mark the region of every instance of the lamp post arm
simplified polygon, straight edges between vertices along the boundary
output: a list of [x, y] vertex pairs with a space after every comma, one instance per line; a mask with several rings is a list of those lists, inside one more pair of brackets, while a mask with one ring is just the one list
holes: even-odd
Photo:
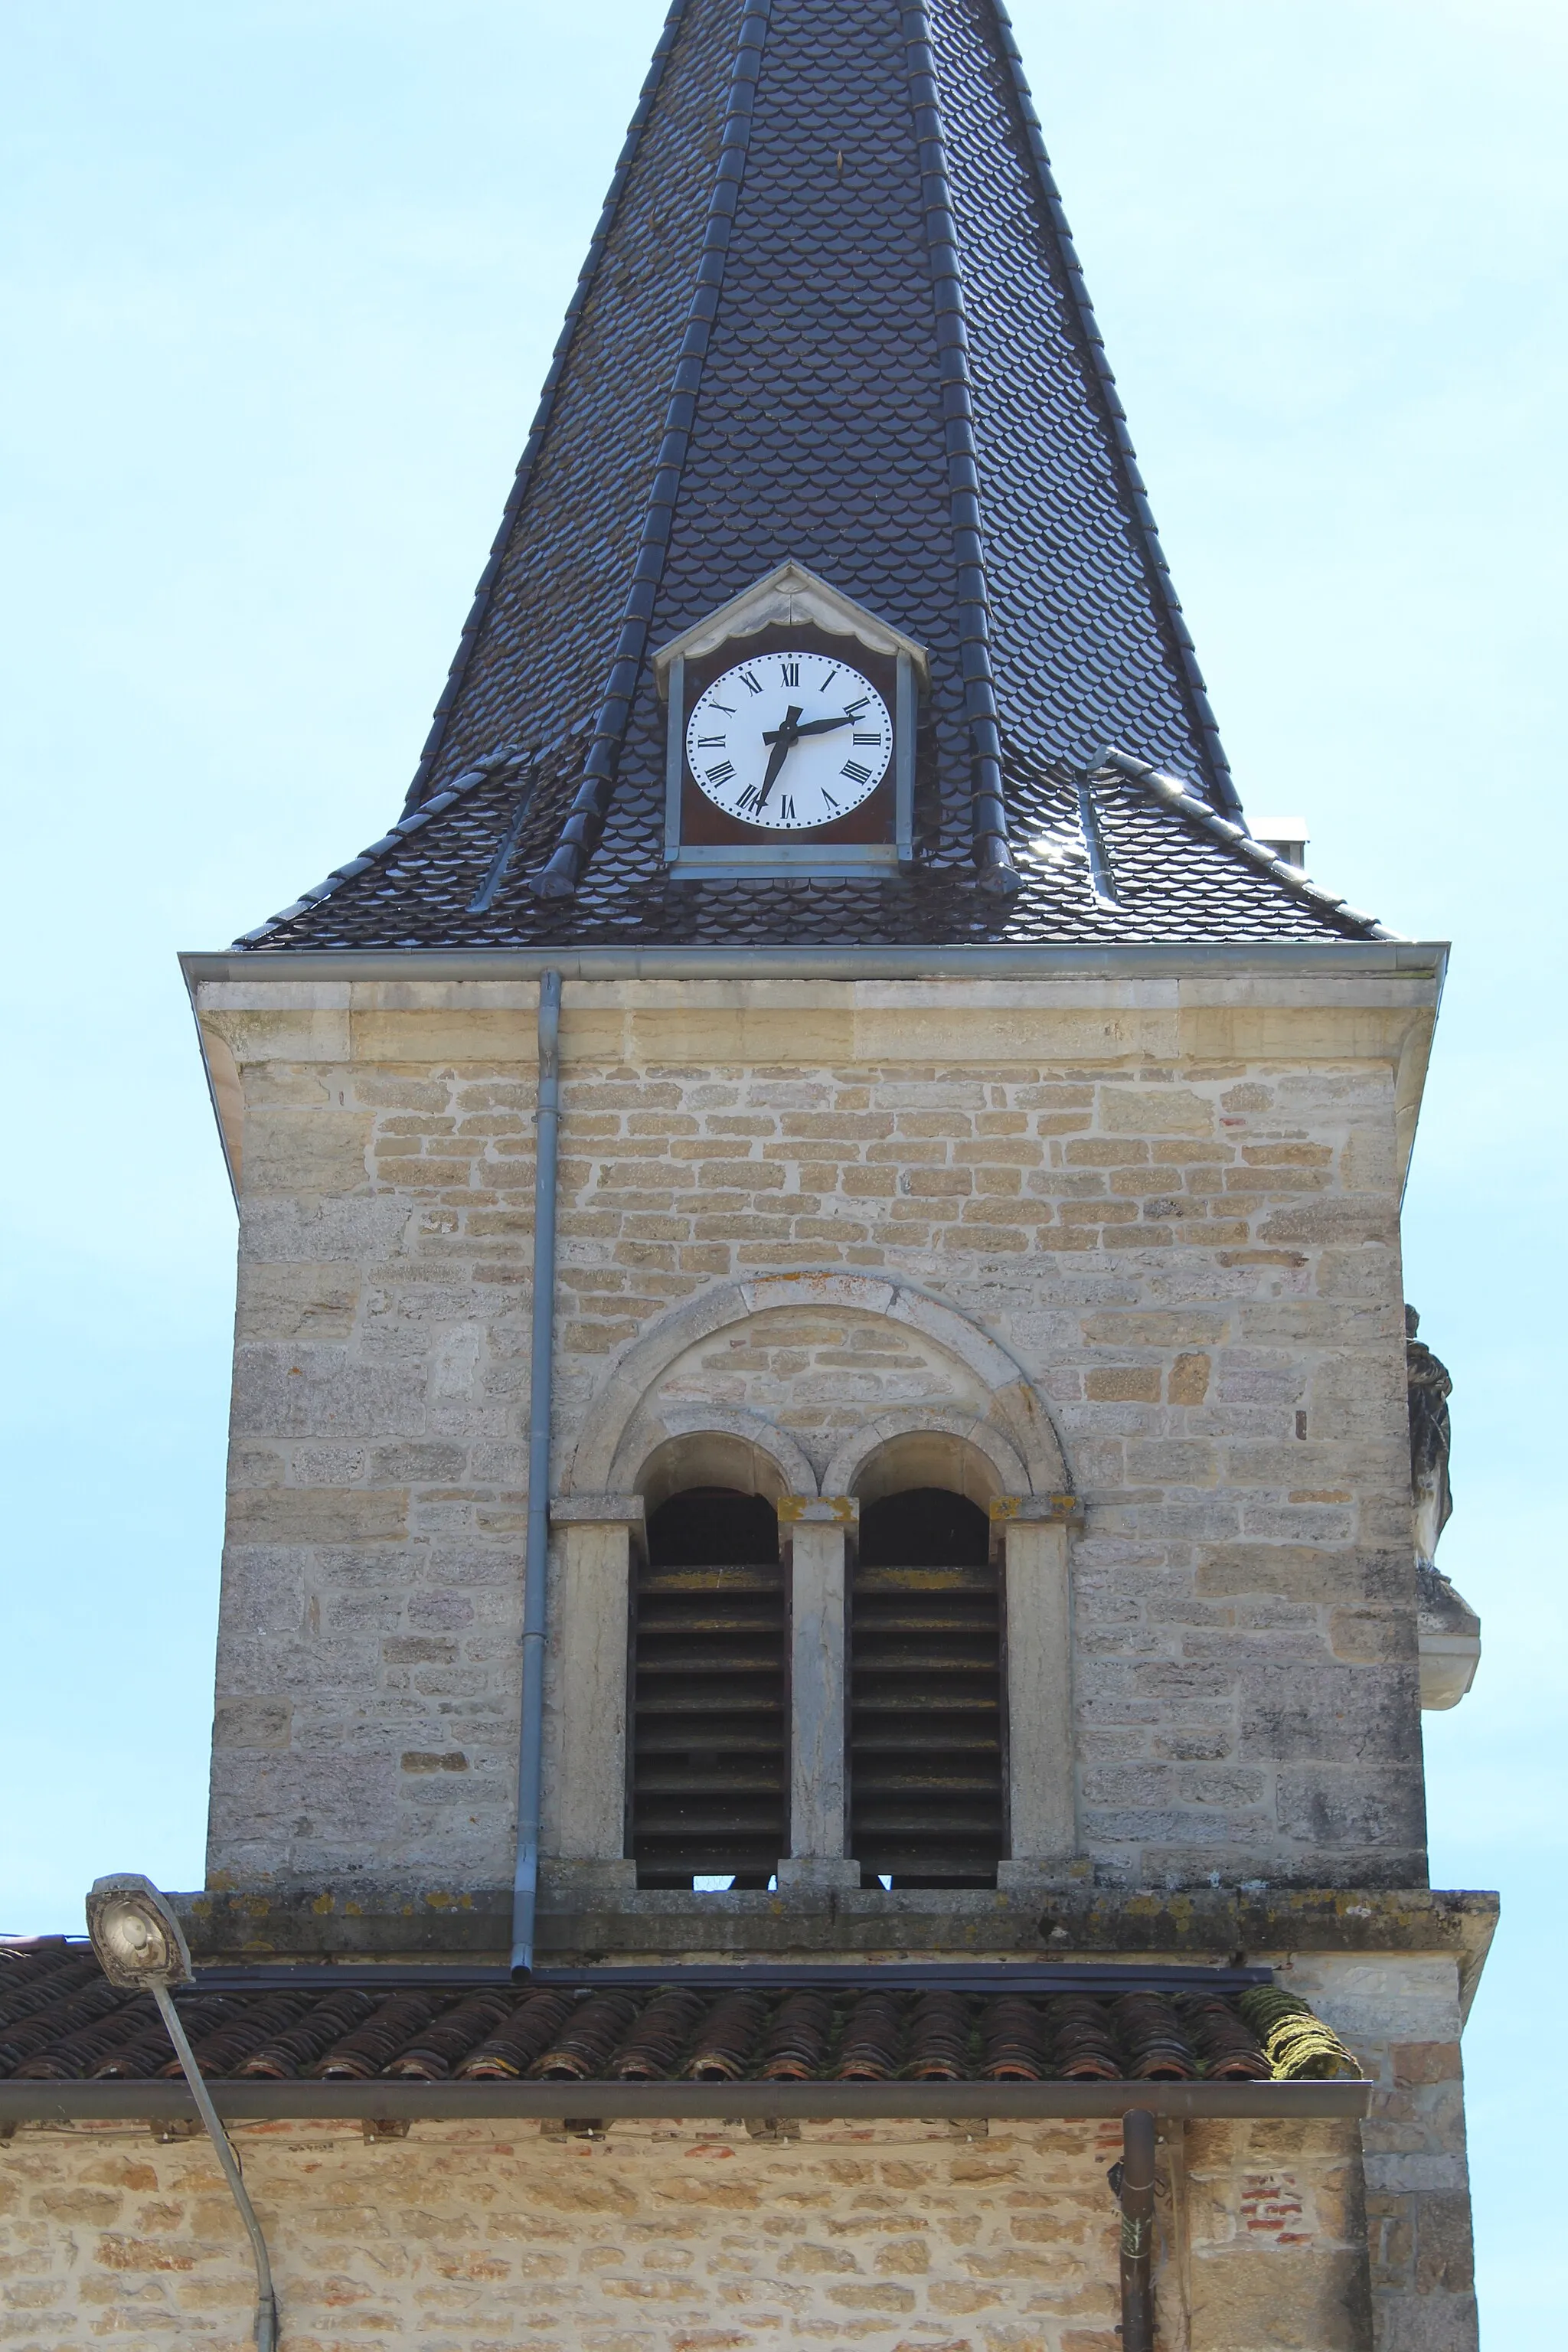
[[278, 2312], [268, 2255], [263, 2233], [243, 2180], [239, 2160], [215, 2106], [168, 1989], [155, 1984], [152, 1989], [184, 2074], [250, 2239], [255, 2260], [258, 2295], [254, 2324], [254, 2338], [258, 2352], [275, 2352], [278, 2339]]

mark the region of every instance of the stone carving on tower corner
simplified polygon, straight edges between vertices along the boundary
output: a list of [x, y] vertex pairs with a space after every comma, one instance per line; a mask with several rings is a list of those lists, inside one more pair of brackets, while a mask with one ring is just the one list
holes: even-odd
[[1418, 1337], [1419, 1313], [1405, 1306], [1407, 1397], [1410, 1437], [1413, 1528], [1418, 1591], [1417, 1621], [1421, 1703], [1424, 1709], [1445, 1710], [1458, 1705], [1472, 1685], [1480, 1656], [1480, 1619], [1434, 1562], [1435, 1550], [1453, 1509], [1449, 1468], [1451, 1436], [1448, 1400], [1454, 1384], [1445, 1365]]

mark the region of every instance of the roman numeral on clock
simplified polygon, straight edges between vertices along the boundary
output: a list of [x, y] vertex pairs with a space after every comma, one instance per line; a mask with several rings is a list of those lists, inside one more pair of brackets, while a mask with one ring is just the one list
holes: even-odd
[[762, 684], [749, 673], [742, 671], [740, 674], [743, 685], [755, 696], [760, 696], [763, 690]]
[[722, 734], [697, 738], [698, 748], [723, 748], [728, 739]]
[[733, 763], [726, 761], [706, 770], [705, 777], [708, 783], [717, 786], [721, 786], [731, 779], [735, 772]]
[[853, 744], [880, 747], [881, 741], [880, 731], [877, 730], [868, 732], [858, 731], [852, 734]]
[[868, 697], [861, 697], [857, 701], [847, 703], [845, 707], [847, 715], [852, 719], [858, 719], [863, 716], [868, 706]]
[[842, 775], [858, 784], [862, 784], [869, 781], [871, 771], [855, 761], [849, 761], [845, 762], [840, 772]]
[[781, 683], [787, 687], [797, 687], [799, 683], [799, 661], [781, 661]]

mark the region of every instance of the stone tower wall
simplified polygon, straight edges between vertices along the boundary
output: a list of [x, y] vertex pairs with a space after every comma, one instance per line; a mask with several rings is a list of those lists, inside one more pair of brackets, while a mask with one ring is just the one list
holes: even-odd
[[[1072, 1548], [1078, 1843], [1109, 1883], [1423, 1884], [1425, 1870], [1396, 1204], [1432, 1014], [1430, 977], [1389, 951], [1337, 970], [1331, 958], [1161, 975], [911, 983], [569, 980], [565, 990], [554, 1486], [572, 1486], [574, 1452], [651, 1332], [693, 1330], [622, 1415], [625, 1433], [763, 1423], [818, 1482], [877, 1425], [986, 1426], [1033, 1457], [1038, 1485], [1054, 1451], [1088, 1515]], [[531, 1238], [534, 987], [529, 982], [206, 982], [198, 1008], [241, 1188], [240, 1281], [211, 1822], [212, 1883], [251, 1886], [366, 1873], [489, 1886], [510, 1877]], [[759, 1282], [746, 1319], [701, 1329], [707, 1297]], [[1018, 1394], [1044, 1401], [1033, 1439], [1019, 1435]], [[879, 1307], [889, 1278], [933, 1313]]]

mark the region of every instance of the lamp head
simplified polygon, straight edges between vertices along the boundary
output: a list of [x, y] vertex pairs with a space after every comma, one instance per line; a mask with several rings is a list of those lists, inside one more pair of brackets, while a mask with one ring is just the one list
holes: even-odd
[[87, 1926], [96, 1957], [110, 1982], [123, 1989], [143, 1990], [158, 1986], [169, 1988], [190, 1983], [193, 1973], [189, 1952], [177, 1916], [153, 1882], [141, 1874], [115, 1874], [97, 1880], [86, 1900]]

